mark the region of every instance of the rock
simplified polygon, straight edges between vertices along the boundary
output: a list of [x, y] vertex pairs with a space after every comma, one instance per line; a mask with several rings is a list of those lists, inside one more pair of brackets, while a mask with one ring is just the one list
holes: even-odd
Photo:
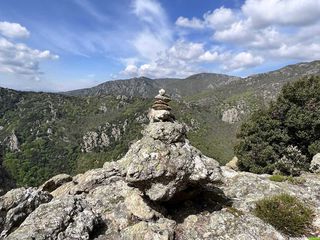
[[30, 214], [26, 220], [13, 232], [5, 239], [11, 240], [44, 239], [89, 239], [89, 235], [93, 232], [94, 228], [99, 225], [100, 219], [80, 196], [67, 196], [63, 198], [54, 200], [49, 203], [40, 205], [34, 212]]
[[15, 151], [19, 151], [19, 142], [17, 137], [15, 133], [16, 132], [12, 132], [12, 134], [8, 137], [7, 142], [7, 146], [9, 147], [10, 151], [14, 152]]
[[233, 124], [241, 120], [240, 119], [240, 118], [238, 110], [235, 108], [230, 108], [232, 109], [228, 109], [223, 112], [222, 117], [222, 121], [230, 124]]
[[166, 110], [157, 110], [151, 109], [149, 112], [148, 117], [151, 122], [169, 121], [171, 122], [174, 121], [174, 118], [170, 111]]
[[250, 214], [233, 214], [224, 209], [223, 210], [209, 214], [199, 215], [192, 215], [186, 218], [183, 223], [179, 224], [176, 228], [176, 236], [175, 240], [200, 239], [221, 239], [254, 240], [286, 240], [283, 236], [271, 226], [265, 223], [258, 218]]
[[[314, 209], [315, 216], [313, 225], [314, 225], [316, 229], [320, 229], [320, 180], [320, 176], [316, 174], [305, 173], [298, 177], [302, 180], [300, 184], [293, 184], [289, 182], [276, 182], [269, 179], [271, 175], [265, 174], [261, 175], [245, 172], [238, 172], [226, 167], [222, 167], [223, 184], [220, 186], [224, 193], [233, 203], [233, 207], [244, 212], [249, 212], [253, 210], [257, 201], [263, 199], [263, 198], [285, 193], [296, 197], [313, 209]], [[319, 230], [318, 234], [320, 234]]]
[[87, 132], [83, 137], [83, 147], [82, 151], [85, 152], [91, 152], [94, 148], [98, 146], [98, 133], [91, 131], [89, 132]]
[[320, 173], [320, 153], [319, 153], [315, 155], [312, 160], [310, 166], [310, 171], [316, 173]]
[[66, 174], [60, 174], [53, 177], [47, 181], [41, 186], [39, 188], [40, 190], [45, 191], [51, 192], [55, 190], [59, 187], [68, 182], [72, 181], [72, 177], [70, 175]]
[[145, 201], [141, 195], [143, 195], [138, 191], [131, 191], [125, 199], [124, 202], [128, 210], [135, 216], [142, 220], [150, 220], [154, 218], [159, 217], [159, 214], [148, 206], [147, 202]]
[[149, 112], [148, 117], [151, 123], [152, 122], [165, 122], [170, 121], [168, 122], [173, 122], [175, 119], [174, 115], [171, 112], [171, 107], [167, 104], [172, 100], [167, 96], [165, 95], [165, 91], [166, 90], [162, 89], [158, 92], [160, 93], [155, 97], [155, 101], [153, 105], [151, 110]]
[[19, 188], [10, 191], [0, 198], [0, 237], [6, 237], [9, 233], [20, 225], [27, 217], [31, 213], [42, 204], [51, 201], [52, 197], [49, 193], [38, 190], [34, 188], [29, 188], [27, 189], [23, 188]]
[[238, 158], [235, 156], [232, 160], [225, 165], [225, 166], [230, 168], [236, 171], [240, 170], [239, 169], [238, 164]]
[[[288, 182], [272, 182], [269, 175], [259, 175], [251, 173], [234, 171], [231, 167], [220, 167], [217, 161], [205, 156], [190, 144], [186, 135], [186, 127], [173, 119], [162, 119], [163, 115], [158, 120], [152, 119], [142, 132], [142, 138], [132, 145], [126, 155], [116, 162], [106, 162], [102, 168], [91, 170], [73, 177], [66, 175], [58, 175], [49, 180], [38, 189], [15, 189], [0, 198], [0, 226], [2, 233], [1, 238], [12, 240], [34, 239], [71, 240], [80, 239], [111, 240], [147, 240], [232, 239], [246, 240], [251, 239], [280, 240], [289, 238], [282, 235], [270, 225], [252, 215], [256, 202], [263, 198], [282, 193], [286, 193], [295, 196], [312, 208], [315, 216], [313, 224], [315, 231], [309, 234], [315, 236], [320, 235], [320, 174], [303, 173], [301, 178], [306, 180], [295, 184]], [[166, 105], [169, 101], [161, 90], [157, 101], [164, 101], [160, 104]], [[111, 133], [115, 125], [107, 125]], [[100, 127], [98, 139], [103, 131]], [[151, 109], [155, 112], [163, 111]], [[125, 130], [127, 124], [121, 129]]]
[[121, 234], [121, 239], [126, 240], [174, 240], [174, 232], [175, 222], [171, 220], [165, 219], [159, 219], [156, 223], [150, 222], [140, 222], [136, 224], [125, 229], [124, 230]]
[[127, 170], [126, 175], [126, 181], [137, 187], [153, 201], [167, 201], [174, 197], [177, 193], [187, 189], [191, 185], [196, 185], [201, 183], [201, 186], [208, 187], [218, 182], [221, 178], [220, 170], [218, 162], [201, 154], [201, 152], [190, 145], [185, 135], [186, 132], [184, 126], [175, 122], [158, 122], [154, 123], [150, 123], [143, 132], [143, 138], [131, 146], [128, 152], [121, 161]]

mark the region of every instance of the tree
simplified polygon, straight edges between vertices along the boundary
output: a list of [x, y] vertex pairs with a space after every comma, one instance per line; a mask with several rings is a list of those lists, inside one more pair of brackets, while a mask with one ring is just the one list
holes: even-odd
[[[240, 169], [257, 173], [271, 173], [275, 170], [278, 170], [285, 174], [296, 175], [300, 171], [292, 171], [293, 167], [292, 165], [286, 168], [284, 163], [291, 163], [295, 165], [293, 168], [302, 170], [306, 169], [314, 154], [320, 151], [320, 76], [312, 76], [310, 77], [304, 77], [292, 83], [289, 83], [284, 86], [279, 96], [275, 102], [271, 103], [269, 108], [265, 110], [261, 109], [250, 117], [248, 121], [243, 124], [238, 135], [239, 143], [235, 148], [235, 152], [239, 159], [239, 165]], [[293, 149], [298, 154], [294, 154], [289, 149]]]

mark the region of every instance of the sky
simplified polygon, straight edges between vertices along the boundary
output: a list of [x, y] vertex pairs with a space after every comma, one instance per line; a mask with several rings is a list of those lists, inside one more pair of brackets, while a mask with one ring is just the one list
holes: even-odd
[[213, 72], [245, 77], [254, 74], [274, 70], [289, 64], [316, 60], [320, 60], [320, 0], [110, 0], [0, 0], [0, 86], [21, 90], [46, 91], [64, 91], [89, 87], [111, 80], [144, 76], [152, 78], [177, 77], [182, 78], [201, 72]]

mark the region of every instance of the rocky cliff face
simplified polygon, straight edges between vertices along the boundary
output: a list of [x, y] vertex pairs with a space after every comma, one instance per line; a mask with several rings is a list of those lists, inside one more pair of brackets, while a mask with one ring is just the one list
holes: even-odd
[[131, 146], [126, 155], [117, 162], [106, 162], [103, 168], [91, 170], [73, 177], [66, 175], [58, 175], [38, 188], [21, 188], [12, 190], [0, 198], [0, 238], [11, 240], [36, 239], [70, 239], [154, 240], [221, 239], [289, 239], [253, 215], [251, 211], [256, 201], [266, 196], [286, 192], [308, 202], [315, 210], [314, 227], [320, 229], [320, 175], [303, 175], [306, 181], [300, 185], [292, 185], [288, 183], [278, 183], [270, 181], [267, 175], [258, 175], [235, 171], [227, 167], [220, 167], [217, 161], [204, 155], [188, 142], [184, 125], [170, 119], [166, 121], [153, 121], [144, 129], [142, 138]]

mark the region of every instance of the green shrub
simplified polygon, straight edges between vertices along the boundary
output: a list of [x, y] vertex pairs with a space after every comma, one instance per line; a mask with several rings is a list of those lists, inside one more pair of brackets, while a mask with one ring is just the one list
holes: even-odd
[[307, 234], [308, 228], [312, 225], [313, 217], [313, 211], [296, 198], [291, 196], [287, 194], [282, 194], [271, 197], [263, 199], [257, 202], [254, 210], [254, 214], [261, 219], [275, 227], [278, 230], [288, 235], [298, 237]]
[[314, 76], [312, 77], [305, 77], [295, 82], [286, 84], [283, 88], [277, 100], [267, 109], [261, 109], [255, 113], [242, 125], [238, 136], [239, 142], [235, 149], [236, 156], [239, 158], [239, 169], [256, 173], [271, 173], [275, 170], [279, 170], [281, 173], [289, 175], [298, 175], [301, 170], [306, 170], [313, 156], [320, 148], [320, 82], [320, 76]]
[[303, 184], [305, 181], [305, 179], [300, 177], [285, 176], [281, 175], [273, 175], [269, 177], [270, 180], [276, 182], [283, 182], [287, 181], [293, 184]]

